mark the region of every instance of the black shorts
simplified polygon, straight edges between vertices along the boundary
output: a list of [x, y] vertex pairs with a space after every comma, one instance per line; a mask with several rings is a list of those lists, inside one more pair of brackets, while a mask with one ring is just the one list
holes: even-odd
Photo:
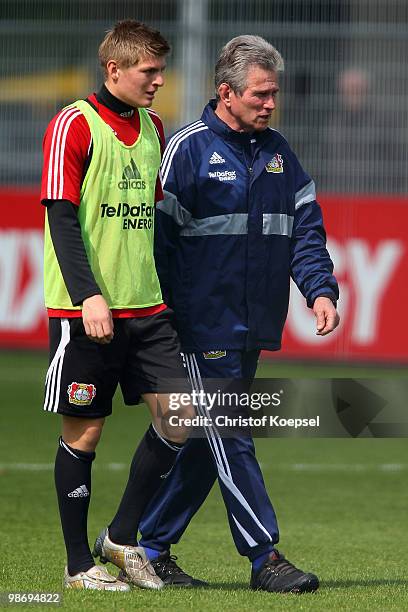
[[172, 311], [167, 309], [154, 315], [141, 318], [114, 319], [114, 337], [110, 344], [103, 345], [90, 340], [85, 333], [82, 318], [53, 318], [49, 319], [50, 363], [46, 376], [44, 410], [66, 415], [90, 418], [102, 418], [112, 413], [112, 399], [119, 383], [125, 404], [131, 405], [140, 403], [142, 394], [151, 393], [190, 392], [187, 375], [180, 352], [179, 340], [172, 324]]

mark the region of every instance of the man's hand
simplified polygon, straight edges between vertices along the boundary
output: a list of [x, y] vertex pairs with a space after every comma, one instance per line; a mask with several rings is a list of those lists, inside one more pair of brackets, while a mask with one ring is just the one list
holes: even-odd
[[89, 339], [101, 344], [108, 344], [113, 338], [114, 333], [113, 328], [113, 321], [111, 312], [103, 296], [98, 294], [85, 299], [82, 306], [82, 315], [85, 331]]
[[319, 297], [315, 299], [313, 306], [313, 311], [316, 317], [316, 335], [324, 336], [333, 331], [338, 325], [340, 321], [340, 318], [335, 307], [332, 302], [328, 297]]

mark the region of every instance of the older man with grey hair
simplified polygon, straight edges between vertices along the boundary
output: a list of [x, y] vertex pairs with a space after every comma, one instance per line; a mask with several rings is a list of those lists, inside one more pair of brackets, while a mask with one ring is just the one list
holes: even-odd
[[[282, 135], [268, 126], [279, 89], [279, 74], [284, 68], [283, 58], [274, 47], [260, 37], [247, 35], [234, 38], [222, 50], [215, 68], [216, 99], [209, 102], [199, 120], [181, 129], [169, 141], [161, 164], [166, 199], [158, 205], [156, 263], [166, 302], [173, 307], [189, 374], [195, 391], [207, 390], [212, 378], [238, 382], [245, 391], [255, 376], [260, 350], [279, 350], [288, 306], [290, 276], [294, 279], [316, 317], [316, 333], [321, 337], [334, 330], [339, 321], [336, 309], [338, 286], [333, 274], [333, 265], [325, 245], [325, 235], [320, 208], [316, 201], [314, 183], [304, 171]], [[170, 554], [170, 546], [180, 539], [193, 515], [205, 500], [217, 476], [226, 507], [231, 531], [238, 551], [252, 562], [251, 588], [275, 592], [301, 592], [317, 590], [318, 578], [295, 567], [275, 547], [279, 538], [276, 516], [266, 490], [251, 436], [234, 430], [227, 436], [220, 421], [220, 427], [206, 426], [202, 437], [190, 440], [181, 452], [177, 462], [145, 514], [141, 524], [143, 546], [156, 572], [167, 585], [198, 586], [203, 584], [184, 573]], [[201, 416], [209, 415], [203, 401], [199, 408]]]

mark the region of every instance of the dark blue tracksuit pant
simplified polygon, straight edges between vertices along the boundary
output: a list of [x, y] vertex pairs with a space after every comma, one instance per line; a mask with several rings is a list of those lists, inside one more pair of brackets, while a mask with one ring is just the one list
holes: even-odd
[[[239, 553], [252, 560], [263, 553], [271, 550], [279, 538], [276, 516], [266, 491], [260, 468], [255, 456], [254, 444], [251, 437], [235, 435], [231, 437], [222, 438], [215, 427], [210, 427], [205, 430], [206, 438], [191, 438], [181, 451], [174, 467], [145, 512], [140, 525], [142, 538], [139, 544], [159, 551], [169, 550], [171, 545], [178, 542], [192, 518], [207, 497], [217, 477], [225, 504], [232, 536]], [[229, 378], [253, 380], [260, 351], [227, 351], [227, 356], [215, 359], [205, 359], [203, 353], [185, 354], [189, 375], [194, 389], [203, 389], [203, 379], [208, 378]]]

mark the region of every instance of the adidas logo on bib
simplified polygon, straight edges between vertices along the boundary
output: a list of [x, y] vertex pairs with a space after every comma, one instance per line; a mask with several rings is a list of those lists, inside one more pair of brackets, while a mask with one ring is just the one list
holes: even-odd
[[140, 174], [139, 170], [136, 165], [136, 164], [132, 158], [130, 162], [123, 170], [122, 179], [118, 184], [119, 189], [145, 189], [146, 185]]

